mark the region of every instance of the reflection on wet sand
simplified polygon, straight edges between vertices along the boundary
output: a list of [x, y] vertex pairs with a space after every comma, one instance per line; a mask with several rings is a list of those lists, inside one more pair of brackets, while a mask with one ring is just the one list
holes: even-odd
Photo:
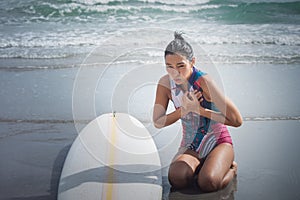
[[223, 189], [216, 192], [209, 193], [205, 193], [201, 192], [197, 186], [194, 186], [190, 188], [182, 190], [174, 190], [172, 187], [169, 191], [168, 196], [164, 199], [173, 200], [216, 200], [220, 199], [225, 200], [234, 200], [234, 195], [237, 190], [237, 178], [234, 178], [227, 187]]

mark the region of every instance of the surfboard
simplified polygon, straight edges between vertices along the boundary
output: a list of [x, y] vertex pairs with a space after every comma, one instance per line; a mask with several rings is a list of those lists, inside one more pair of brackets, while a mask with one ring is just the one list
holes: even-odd
[[162, 198], [161, 161], [156, 146], [150, 134], [140, 121], [130, 115], [123, 113], [109, 113], [100, 116], [89, 123], [79, 134], [73, 143], [66, 158], [61, 175], [58, 191], [58, 200], [71, 200], [78, 199], [93, 200], [97, 199], [106, 200], [141, 199], [150, 200], [157, 200]]

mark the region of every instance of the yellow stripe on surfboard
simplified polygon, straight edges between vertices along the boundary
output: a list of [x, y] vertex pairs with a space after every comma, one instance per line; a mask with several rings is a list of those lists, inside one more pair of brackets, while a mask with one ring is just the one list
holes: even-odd
[[113, 167], [115, 159], [115, 153], [114, 149], [116, 142], [116, 118], [115, 113], [113, 113], [112, 120], [111, 132], [110, 136], [111, 142], [109, 142], [108, 157], [108, 170], [106, 187], [104, 188], [105, 190], [104, 194], [106, 194], [106, 198], [105, 196], [103, 197], [102, 195], [102, 199], [111, 200], [113, 199], [113, 187], [114, 175], [114, 171]]

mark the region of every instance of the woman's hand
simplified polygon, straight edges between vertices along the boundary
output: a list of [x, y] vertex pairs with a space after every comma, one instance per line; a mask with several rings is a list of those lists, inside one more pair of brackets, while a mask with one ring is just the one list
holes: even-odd
[[184, 116], [190, 112], [194, 112], [200, 114], [200, 110], [202, 107], [200, 106], [200, 102], [203, 101], [203, 97], [201, 92], [197, 91], [192, 91], [194, 92], [186, 92], [182, 98], [182, 106], [181, 110], [182, 112], [182, 116]]
[[201, 104], [202, 100], [203, 102], [203, 96], [202, 92], [196, 90], [194, 91], [193, 92], [195, 96]]

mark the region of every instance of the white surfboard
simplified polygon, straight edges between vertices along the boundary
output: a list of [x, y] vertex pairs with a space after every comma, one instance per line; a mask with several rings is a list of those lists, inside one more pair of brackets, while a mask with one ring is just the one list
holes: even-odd
[[60, 179], [58, 194], [58, 200], [73, 200], [77, 199], [92, 200], [113, 200], [134, 199], [157, 200], [162, 198], [161, 164], [158, 152], [155, 144], [150, 134], [140, 121], [127, 114], [121, 113], [111, 114], [102, 115], [91, 122], [83, 129], [75, 140], [70, 149], [65, 161]]

